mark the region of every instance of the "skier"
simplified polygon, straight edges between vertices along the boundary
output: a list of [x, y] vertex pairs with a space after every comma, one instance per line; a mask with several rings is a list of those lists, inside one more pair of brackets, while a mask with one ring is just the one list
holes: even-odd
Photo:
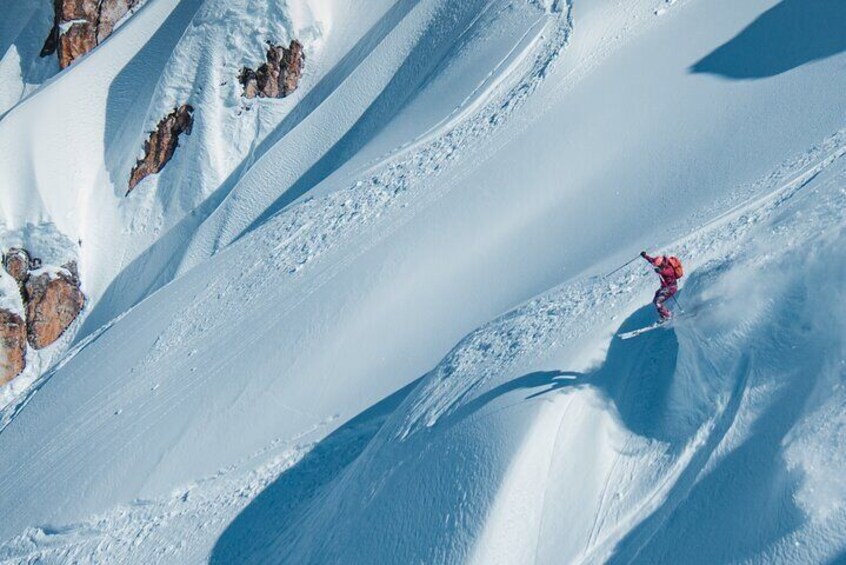
[[650, 257], [644, 250], [640, 255], [653, 265], [661, 280], [661, 287], [656, 291], [653, 302], [660, 316], [660, 323], [665, 322], [671, 318], [672, 312], [663, 304], [668, 300], [674, 296], [678, 290], [677, 282], [683, 275], [683, 268], [679, 259], [673, 256], [664, 256]]

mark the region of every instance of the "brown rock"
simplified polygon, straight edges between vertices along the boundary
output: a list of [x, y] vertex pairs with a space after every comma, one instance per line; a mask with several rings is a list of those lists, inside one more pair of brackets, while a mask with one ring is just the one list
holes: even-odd
[[293, 39], [288, 49], [280, 45], [270, 45], [266, 55], [267, 62], [263, 64], [256, 70], [246, 67], [241, 70], [238, 79], [244, 89], [243, 95], [249, 99], [257, 97], [282, 98], [289, 95], [296, 90], [303, 71], [305, 57], [302, 44]]
[[36, 349], [42, 349], [57, 341], [83, 309], [85, 298], [79, 287], [79, 281], [72, 275], [64, 270], [56, 274], [48, 272], [31, 275], [26, 284], [26, 292], [28, 299], [26, 306], [27, 328], [27, 335], [30, 345]]
[[54, 11], [62, 17], [61, 21], [69, 21], [85, 19], [92, 22], [96, 22], [98, 18], [98, 14], [100, 7], [100, 0], [54, 0]]
[[54, 0], [54, 24], [41, 52], [41, 56], [48, 56], [57, 51], [61, 68], [65, 68], [71, 64], [73, 60], [93, 49], [97, 44], [97, 23], [99, 19], [99, 0]]
[[137, 162], [131, 173], [127, 195], [147, 176], [160, 172], [172, 158], [179, 143], [179, 136], [183, 133], [190, 135], [193, 127], [193, 107], [189, 105], [183, 105], [161, 120], [155, 131], [151, 132], [150, 138], [145, 142], [145, 156]]
[[6, 310], [0, 310], [0, 385], [7, 383], [16, 377], [25, 369], [26, 363], [25, 359], [26, 349], [26, 325], [19, 315]]
[[60, 66], [63, 69], [68, 67], [73, 61], [91, 51], [96, 45], [96, 25], [89, 22], [74, 23], [65, 33], [60, 33], [58, 44], [58, 54]]
[[282, 63], [284, 71], [282, 78], [282, 88], [283, 96], [287, 96], [294, 92], [297, 88], [303, 71], [305, 60], [305, 56], [302, 44], [295, 40], [291, 42], [289, 49], [285, 51]]
[[4, 256], [3, 264], [5, 271], [15, 279], [19, 286], [25, 283], [29, 273], [30, 257], [26, 250], [19, 248], [11, 248]]
[[41, 52], [42, 57], [58, 52], [60, 67], [64, 69], [75, 60], [90, 51], [105, 40], [114, 30], [116, 23], [134, 7], [138, 4], [140, 0], [54, 0], [54, 24]]
[[103, 42], [113, 33], [115, 25], [132, 9], [139, 4], [140, 0], [103, 0], [100, 5], [100, 9], [97, 33], [97, 38], [98, 44]]

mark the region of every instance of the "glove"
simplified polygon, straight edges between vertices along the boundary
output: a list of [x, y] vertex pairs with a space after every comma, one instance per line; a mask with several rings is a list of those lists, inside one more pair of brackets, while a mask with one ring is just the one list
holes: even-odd
[[643, 250], [640, 254], [641, 257], [645, 258], [647, 257], [647, 253], [644, 251]]

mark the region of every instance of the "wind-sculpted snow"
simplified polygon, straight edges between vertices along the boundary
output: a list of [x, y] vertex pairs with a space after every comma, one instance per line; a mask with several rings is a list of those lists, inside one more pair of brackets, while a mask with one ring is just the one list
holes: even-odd
[[[194, 3], [192, 18], [184, 23], [182, 33], [160, 40], [160, 53], [143, 53], [131, 64], [144, 74], [155, 76], [156, 80], [141, 86], [140, 92], [123, 92], [134, 77], [131, 69], [125, 70], [109, 88], [116, 101], [107, 108], [109, 112], [119, 112], [121, 98], [131, 95], [138, 101], [143, 95], [145, 115], [117, 116], [107, 126], [105, 135], [108, 140], [122, 141], [114, 146], [123, 150], [130, 138], [136, 143], [128, 153], [109, 150], [107, 168], [118, 193], [124, 187], [147, 131], [154, 130], [159, 120], [174, 108], [189, 103], [196, 109], [194, 138], [190, 145], [182, 148], [177, 172], [170, 173], [171, 177], [149, 183], [147, 200], [161, 206], [165, 215], [179, 217], [198, 206], [226, 180], [247, 157], [252, 147], [260, 142], [294, 108], [295, 102], [279, 103], [243, 104], [237, 78], [240, 70], [245, 64], [263, 56], [267, 49], [266, 43], [301, 39], [308, 54], [317, 57], [321, 41], [319, 25], [306, 2], [285, 3], [244, 0], [233, 1], [205, 0]], [[159, 57], [161, 68], [151, 68], [150, 62]], [[175, 36], [178, 40], [174, 46], [165, 45]]]
[[[404, 438], [415, 429], [432, 426], [443, 416], [453, 412], [464, 398], [490, 386], [489, 380], [506, 372], [509, 363], [514, 362], [516, 352], [530, 357], [535, 350], [547, 350], [551, 340], [556, 344], [575, 341], [596, 330], [597, 321], [614, 319], [622, 304], [632, 304], [630, 294], [642, 268], [637, 264], [626, 269], [614, 278], [594, 278], [566, 286], [557, 293], [533, 300], [526, 305], [504, 316], [500, 322], [471, 334], [439, 365], [421, 391], [419, 403], [411, 407], [408, 421], [402, 428], [399, 437]], [[751, 203], [745, 202], [736, 208], [731, 208], [709, 221], [718, 228], [703, 227], [701, 231], [673, 244], [673, 252], [698, 262], [714, 253], [715, 235], [725, 247], [746, 236], [750, 227], [772, 212], [772, 206], [780, 206], [797, 191], [802, 189], [822, 172], [846, 155], [845, 135], [839, 133], [744, 192], [748, 198], [758, 195]], [[792, 228], [791, 235], [805, 229], [804, 239], [810, 242], [815, 229], [812, 223], [804, 222]], [[785, 181], [784, 185], [771, 193], [766, 190], [778, 181]], [[818, 205], [817, 210], [825, 210], [827, 203]], [[757, 199], [765, 199], [763, 207]], [[729, 263], [731, 257], [722, 260]]]
[[[413, 134], [417, 136], [390, 154], [360, 164], [351, 187], [347, 177], [322, 190], [331, 195], [289, 210], [284, 209], [330, 174], [317, 173], [313, 160], [332, 143], [333, 136], [373, 129], [365, 135], [373, 135], [393, 118], [379, 113], [383, 107], [360, 93], [361, 85], [373, 81], [376, 88], [389, 79], [404, 90], [397, 96], [407, 104], [416, 96], [425, 97], [427, 91], [415, 92], [421, 71], [405, 61], [403, 82], [384, 74], [384, 53], [364, 53], [356, 65], [369, 64], [367, 72], [361, 71], [338, 85], [339, 90], [324, 104], [324, 82], [334, 82], [334, 73], [351, 73], [345, 57], [287, 116], [283, 107], [256, 105], [225, 118], [254, 124], [258, 132], [244, 161], [198, 209], [165, 234], [111, 283], [99, 308], [94, 309], [87, 327], [92, 330], [107, 322], [114, 311], [122, 311], [223, 247], [218, 231], [222, 218], [235, 219], [245, 234], [282, 211], [286, 212], [278, 223], [288, 225], [279, 237], [297, 258], [295, 262], [307, 262], [390, 208], [409, 205], [393, 196], [414, 189], [414, 198], [422, 200], [436, 196], [425, 192], [423, 186], [450, 169], [450, 164], [470, 153], [513, 115], [536, 89], [567, 43], [570, 22], [564, 5], [548, 13], [535, 9], [509, 10], [500, 2], [492, 2], [470, 29], [448, 27], [434, 45], [442, 56], [473, 47], [469, 57], [505, 55], [472, 91], [458, 90], [436, 107], [443, 109], [434, 126], [424, 121]], [[520, 38], [516, 47], [493, 49], [482, 40], [483, 32], [493, 26], [503, 26], [500, 32], [508, 39]], [[205, 120], [199, 107], [191, 143], [207, 152], [204, 128], [218, 128], [220, 119]], [[215, 169], [206, 167], [184, 180], [196, 188], [167, 184], [182, 193], [197, 194], [201, 187], [215, 186], [200, 176]], [[349, 107], [354, 103], [369, 108], [371, 128], [350, 120]], [[322, 160], [337, 166], [355, 153], [336, 144]], [[449, 76], [448, 69], [438, 69], [438, 60], [425, 50], [429, 43], [415, 46], [425, 64]], [[333, 128], [331, 136], [315, 136], [311, 128], [325, 122]], [[172, 198], [152, 185], [146, 199]], [[394, 41], [407, 41], [408, 30], [400, 28]], [[465, 62], [457, 56], [451, 62], [459, 71]], [[283, 119], [272, 133], [265, 131], [277, 119]], [[198, 31], [190, 36], [198, 41], [208, 35]], [[231, 154], [214, 159], [218, 164], [231, 158]], [[189, 155], [183, 163], [206, 157]], [[303, 233], [298, 233], [303, 224], [314, 227]], [[315, 103], [314, 114], [304, 114], [305, 110]], [[266, 151], [273, 151], [276, 157], [262, 157]], [[462, 101], [458, 108], [450, 105], [455, 100]], [[463, 18], [473, 11], [462, 8]], [[382, 91], [377, 100], [390, 98]], [[371, 73], [381, 73], [377, 82]], [[390, 54], [390, 44], [382, 48]], [[309, 129], [299, 121], [309, 121]], [[434, 75], [428, 81], [438, 84]]]

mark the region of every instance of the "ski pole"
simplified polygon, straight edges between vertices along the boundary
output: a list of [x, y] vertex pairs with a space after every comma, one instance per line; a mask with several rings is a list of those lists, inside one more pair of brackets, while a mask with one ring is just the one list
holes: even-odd
[[626, 267], [641, 257], [639, 255], [607, 274], [602, 277], [606, 278], [612, 275]]
[[672, 297], [677, 306], [678, 306], [681, 313], [685, 313], [684, 309], [674, 294]]

